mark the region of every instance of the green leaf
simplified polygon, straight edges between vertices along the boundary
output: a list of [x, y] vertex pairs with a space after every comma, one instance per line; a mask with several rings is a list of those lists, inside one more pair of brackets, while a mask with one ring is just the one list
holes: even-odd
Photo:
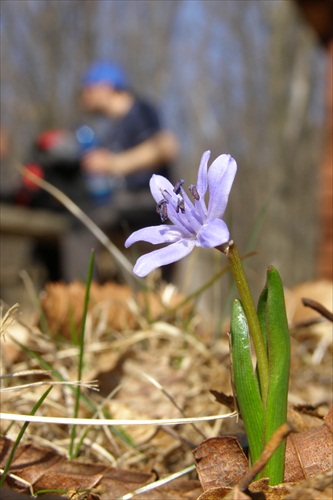
[[[93, 276], [94, 260], [94, 251], [92, 251], [90, 257], [88, 269], [88, 273], [86, 283], [85, 295], [83, 307], [83, 312], [81, 324], [81, 332], [79, 346], [78, 379], [81, 383], [83, 371], [84, 357], [84, 348], [85, 344], [84, 340], [86, 320], [88, 312], [90, 293], [90, 289], [92, 281]], [[76, 434], [76, 425], [73, 425], [71, 432], [69, 455], [70, 459], [76, 458], [78, 455], [80, 450], [78, 447], [75, 451], [74, 449]], [[81, 393], [81, 388], [79, 384], [76, 390], [76, 394], [74, 410], [74, 418], [78, 418]]]
[[268, 338], [267, 327], [267, 302], [268, 292], [267, 285], [266, 285], [263, 290], [260, 296], [258, 301], [257, 312], [263, 340], [266, 350], [267, 352], [268, 348], [268, 341], [267, 336]]
[[244, 311], [241, 302], [236, 299], [233, 304], [231, 324], [231, 350], [232, 366], [234, 389], [239, 408], [245, 427], [249, 444], [250, 454], [252, 463], [256, 462], [260, 455], [262, 450], [264, 422], [264, 411], [257, 380], [255, 376], [252, 361], [248, 325]]
[[[265, 286], [259, 298], [257, 309], [257, 314], [261, 331], [263, 341], [265, 348], [266, 354], [268, 360], [268, 342], [267, 338], [268, 334], [267, 333], [267, 319], [266, 315], [267, 307], [267, 294], [268, 296], [267, 286]], [[258, 368], [258, 363], [257, 363], [255, 372], [256, 376], [259, 386], [261, 392], [259, 373]]]
[[[12, 462], [17, 448], [30, 422], [24, 422], [21, 428], [13, 445], [1, 476], [0, 481], [0, 487], [2, 487], [5, 481]], [[46, 390], [36, 403], [30, 413], [30, 415], [35, 415], [35, 414], [46, 398], [52, 389], [52, 386]]]
[[[267, 269], [267, 275], [266, 292], [267, 296], [266, 305], [266, 319], [268, 351], [269, 379], [267, 404], [265, 411], [265, 421], [264, 442], [267, 443], [274, 433], [287, 419], [287, 405], [290, 365], [290, 340], [288, 324], [285, 306], [284, 294], [282, 282], [278, 272], [272, 265]], [[270, 485], [275, 485], [283, 482], [284, 476], [285, 448], [285, 440], [277, 449], [267, 464], [262, 474], [262, 477], [270, 477]]]

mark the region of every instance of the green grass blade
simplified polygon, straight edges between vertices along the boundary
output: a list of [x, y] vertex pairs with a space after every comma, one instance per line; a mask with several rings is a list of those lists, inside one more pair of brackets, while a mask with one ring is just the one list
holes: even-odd
[[[0, 487], [2, 487], [5, 481], [16, 450], [28, 426], [30, 422], [25, 422], [22, 427], [18, 435], [12, 448], [4, 468], [3, 473], [0, 479]], [[51, 385], [44, 393], [34, 406], [29, 415], [34, 415], [48, 395], [52, 389]]]
[[231, 323], [231, 349], [233, 380], [237, 401], [245, 427], [249, 443], [251, 462], [254, 464], [259, 457], [262, 450], [264, 423], [264, 410], [256, 377], [255, 376], [252, 363], [248, 325], [244, 311], [241, 302], [236, 299], [233, 305]]
[[[268, 395], [265, 416], [265, 428], [264, 439], [266, 444], [276, 430], [276, 429], [286, 422], [287, 416], [287, 405], [290, 365], [290, 340], [288, 324], [285, 306], [284, 294], [282, 282], [278, 272], [273, 266], [269, 266], [267, 273], [267, 322], [268, 344], [269, 372], [269, 382]], [[262, 477], [269, 477], [271, 485], [283, 483], [284, 475], [285, 449], [285, 440], [277, 449], [267, 464], [262, 474]]]
[[[80, 383], [82, 379], [84, 356], [84, 340], [86, 320], [88, 312], [89, 301], [90, 295], [90, 289], [93, 276], [94, 260], [94, 251], [92, 251], [89, 262], [87, 278], [82, 319], [81, 324], [81, 329], [79, 343], [79, 351], [78, 374], [78, 380]], [[69, 456], [72, 459], [76, 457], [79, 452], [78, 447], [74, 452], [74, 446], [76, 434], [76, 425], [72, 426], [71, 434]], [[76, 389], [76, 394], [74, 410], [74, 418], [78, 417], [80, 401], [81, 393], [81, 387], [79, 384]]]

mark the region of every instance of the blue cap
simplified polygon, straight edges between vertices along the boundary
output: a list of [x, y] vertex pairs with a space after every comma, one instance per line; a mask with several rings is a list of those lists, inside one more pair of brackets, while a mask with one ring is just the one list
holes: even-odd
[[117, 89], [124, 89], [128, 88], [128, 80], [126, 75], [122, 67], [118, 65], [113, 63], [101, 62], [95, 62], [89, 67], [82, 80], [83, 85], [91, 85], [101, 83], [106, 83], [113, 87]]

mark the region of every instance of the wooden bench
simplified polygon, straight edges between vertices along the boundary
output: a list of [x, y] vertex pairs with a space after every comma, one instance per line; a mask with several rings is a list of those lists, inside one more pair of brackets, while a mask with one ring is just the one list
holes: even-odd
[[6, 204], [0, 203], [0, 229], [1, 239], [5, 235], [12, 235], [24, 237], [28, 237], [40, 240], [58, 239], [63, 232], [68, 228], [69, 221], [66, 215], [40, 209], [34, 209]]
[[27, 301], [27, 292], [25, 291], [20, 273], [23, 270], [27, 271], [32, 279], [37, 289], [43, 286], [46, 271], [33, 260], [34, 249], [37, 242], [43, 242], [57, 245], [61, 235], [67, 229], [69, 221], [65, 214], [59, 214], [46, 210], [34, 209], [0, 203], [0, 279], [1, 299], [10, 304], [17, 302], [21, 304]]

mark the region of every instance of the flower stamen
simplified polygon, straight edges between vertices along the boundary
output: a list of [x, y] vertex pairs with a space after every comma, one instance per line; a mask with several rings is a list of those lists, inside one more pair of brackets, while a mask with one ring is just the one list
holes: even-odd
[[177, 203], [176, 212], [179, 213], [179, 209], [184, 215], [185, 211], [185, 203], [183, 198], [181, 197], [179, 197]]
[[194, 199], [198, 201], [200, 198], [200, 196], [195, 185], [191, 184], [189, 187], [189, 190], [192, 195]]
[[185, 180], [181, 179], [177, 181], [175, 185], [173, 190], [176, 195], [180, 194], [181, 188], [184, 183], [184, 181]]
[[167, 200], [163, 199], [156, 205], [156, 211], [160, 216], [161, 220], [163, 223], [167, 221], [168, 217], [167, 206]]

